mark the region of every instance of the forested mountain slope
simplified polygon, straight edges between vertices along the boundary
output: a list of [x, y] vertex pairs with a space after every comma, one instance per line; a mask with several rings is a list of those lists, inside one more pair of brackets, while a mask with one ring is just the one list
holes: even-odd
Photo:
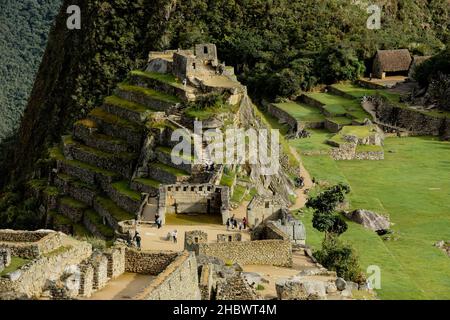
[[1, 0], [0, 5], [0, 113], [0, 141], [6, 136], [10, 135], [19, 124], [20, 117], [25, 107], [34, 82], [34, 78], [45, 50], [48, 34], [51, 26], [61, 4], [62, 0]]
[[[70, 128], [74, 120], [84, 117], [113, 87], [117, 81], [123, 79], [128, 71], [144, 64], [149, 50], [186, 47], [201, 41], [216, 42], [223, 61], [235, 66], [242, 82], [248, 85], [249, 91], [256, 99], [264, 95], [270, 98], [291, 95], [320, 83], [326, 83], [358, 77], [368, 64], [368, 59], [380, 48], [408, 48], [416, 54], [433, 54], [444, 48], [449, 39], [449, 0], [385, 0], [381, 30], [370, 30], [365, 26], [368, 15], [364, 1], [332, 0], [323, 1], [311, 0], [144, 0], [129, 1], [69, 0], [64, 3], [51, 32], [46, 50], [15, 142], [11, 144], [10, 154], [0, 150], [7, 158], [0, 173], [0, 183], [19, 182], [31, 174], [38, 159], [45, 156], [44, 150]], [[80, 6], [82, 11], [82, 30], [66, 30], [66, 7], [74, 4]]]

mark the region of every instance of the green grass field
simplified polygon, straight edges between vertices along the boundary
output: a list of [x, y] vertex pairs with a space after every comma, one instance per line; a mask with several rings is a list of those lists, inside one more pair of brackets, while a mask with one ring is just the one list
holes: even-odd
[[[401, 237], [396, 241], [384, 241], [375, 233], [366, 229], [355, 223], [349, 221], [349, 230], [341, 237], [353, 245], [358, 253], [364, 270], [370, 265], [378, 265], [381, 269], [381, 288], [378, 292], [380, 299], [450, 299], [450, 258], [432, 244], [440, 240], [450, 240], [450, 143], [440, 141], [436, 138], [422, 137], [411, 137], [407, 138], [387, 138], [385, 142], [385, 161], [335, 161], [326, 155], [302, 157], [305, 166], [312, 176], [319, 180], [327, 181], [331, 183], [346, 182], [353, 188], [349, 197], [351, 209], [362, 208], [389, 214], [391, 220], [394, 224], [392, 228]], [[307, 227], [307, 243], [317, 248], [321, 243], [322, 235], [311, 227], [311, 213], [307, 213], [302, 219]], [[321, 141], [327, 134], [319, 131], [316, 137], [309, 138], [309, 141], [291, 141], [291, 145], [300, 151], [313, 148], [314, 140]]]
[[307, 122], [316, 122], [324, 121], [325, 117], [321, 112], [322, 111], [318, 108], [301, 103], [293, 102], [284, 102], [280, 103], [273, 104], [277, 107], [293, 116], [295, 119], [300, 120]]

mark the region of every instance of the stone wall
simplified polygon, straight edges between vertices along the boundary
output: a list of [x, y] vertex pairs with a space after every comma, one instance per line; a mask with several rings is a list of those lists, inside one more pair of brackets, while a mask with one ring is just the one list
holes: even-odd
[[141, 300], [201, 300], [201, 295], [198, 283], [198, 273], [197, 262], [194, 254], [186, 252], [177, 255], [177, 256], [151, 283], [150, 285], [132, 299]]
[[0, 233], [0, 247], [9, 249], [11, 251], [11, 255], [23, 258], [32, 259], [36, 258], [44, 254], [52, 251], [58, 248], [62, 245], [61, 240], [61, 236], [59, 233], [52, 231], [25, 231], [3, 230]]
[[379, 122], [388, 124], [397, 127], [403, 128], [417, 135], [429, 135], [446, 137], [450, 137], [450, 118], [434, 116], [424, 111], [415, 110], [407, 107], [396, 106], [387, 102], [382, 97], [375, 97], [373, 101], [377, 118]]
[[171, 264], [177, 256], [178, 254], [174, 252], [144, 251], [139, 251], [135, 249], [130, 248], [126, 248], [125, 253], [125, 271], [135, 273], [142, 274], [146, 274], [155, 276], [159, 274]]
[[276, 118], [285, 123], [294, 131], [300, 130], [304, 129], [299, 121], [285, 111], [279, 108], [274, 104], [268, 104], [267, 108], [267, 112]]
[[185, 232], [184, 249], [188, 251], [194, 251], [198, 248], [197, 244], [200, 243], [207, 243], [208, 239], [208, 234], [205, 232], [198, 230], [192, 230], [194, 231], [189, 231]]
[[1, 273], [4, 269], [5, 268], [9, 266], [11, 262], [11, 251], [8, 249], [6, 249], [0, 248], [0, 271]]
[[213, 284], [213, 268], [211, 264], [206, 264], [201, 267], [201, 269], [199, 281], [199, 286], [201, 294], [201, 299], [204, 300], [209, 300], [211, 299], [211, 295]]
[[94, 253], [89, 260], [89, 264], [92, 266], [93, 270], [93, 288], [94, 290], [98, 290], [104, 287], [107, 283], [109, 279], [108, 278], [108, 260], [106, 256], [101, 253]]
[[119, 246], [117, 247], [111, 248], [104, 252], [104, 254], [106, 257], [108, 261], [107, 268], [107, 274], [108, 278], [112, 279], [116, 278], [125, 272], [125, 247], [123, 246]]
[[256, 241], [246, 241], [226, 242], [199, 244], [198, 251], [199, 255], [206, 255], [215, 257], [227, 262], [233, 262], [243, 265], [251, 265], [255, 264], [280, 266], [287, 267], [292, 267], [292, 246], [290, 240], [260, 240]]
[[218, 234], [217, 237], [217, 242], [226, 242], [241, 241], [242, 239], [242, 234], [240, 233], [233, 233], [231, 234]]
[[250, 228], [254, 228], [264, 221], [269, 220], [278, 219], [280, 213], [283, 206], [282, 200], [275, 197], [263, 197], [256, 195], [251, 201], [247, 207], [247, 218], [248, 224]]
[[93, 292], [94, 270], [91, 264], [86, 263], [80, 266], [80, 284], [79, 293], [78, 293], [80, 297], [85, 297], [87, 298], [91, 296]]
[[226, 280], [228, 281], [218, 283], [217, 288], [216, 300], [257, 300], [257, 295], [247, 283], [239, 274], [233, 277]]
[[71, 240], [71, 244], [60, 248], [53, 253], [43, 255], [6, 276], [0, 278], [0, 300], [5, 299], [29, 299], [39, 297], [44, 289], [48, 280], [53, 281], [58, 280], [68, 267], [79, 265], [83, 261], [89, 258], [92, 252], [92, 247], [89, 243]]

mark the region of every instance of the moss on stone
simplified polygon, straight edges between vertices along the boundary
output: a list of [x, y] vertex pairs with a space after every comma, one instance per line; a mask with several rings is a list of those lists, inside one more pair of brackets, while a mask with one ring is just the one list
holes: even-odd
[[148, 97], [152, 99], [159, 100], [168, 103], [175, 104], [183, 102], [178, 98], [178, 97], [170, 95], [166, 93], [152, 89], [143, 87], [130, 85], [126, 83], [122, 83], [118, 85], [119, 89], [130, 92], [135, 92], [143, 94]]
[[96, 212], [92, 210], [86, 210], [85, 214], [89, 221], [94, 225], [98, 232], [99, 232], [106, 238], [112, 238], [114, 235], [114, 231], [108, 226], [103, 224], [103, 218]]
[[134, 70], [129, 73], [133, 76], [136, 76], [145, 78], [158, 81], [159, 82], [170, 85], [171, 86], [182, 89], [184, 88], [183, 84], [181, 82], [177, 81], [176, 77], [171, 74], [165, 74], [154, 72], [146, 72], [139, 70]]
[[109, 113], [104, 110], [100, 108], [95, 108], [88, 114], [91, 116], [107, 123], [121, 127], [134, 132], [138, 132], [142, 131], [142, 127], [140, 126], [136, 123], [126, 120], [113, 114]]
[[86, 204], [71, 197], [65, 196], [60, 199], [60, 204], [65, 205], [72, 208], [76, 209], [80, 209], [82, 210], [87, 208], [87, 206]]
[[141, 197], [141, 196], [138, 192], [131, 190], [127, 181], [120, 181], [112, 184], [112, 187], [117, 191], [127, 197], [133, 199], [131, 200], [140, 201]]
[[0, 272], [0, 277], [7, 275], [7, 274], [18, 270], [23, 266], [30, 262], [31, 262], [31, 260], [18, 257], [12, 256], [10, 265], [6, 267], [3, 271]]
[[161, 183], [161, 182], [152, 179], [144, 178], [138, 178], [133, 180], [136, 182], [147, 186], [149, 186], [158, 189], [160, 187]]
[[151, 163], [151, 167], [157, 168], [161, 170], [165, 171], [177, 177], [180, 177], [189, 176], [189, 175], [186, 171], [176, 168], [170, 166], [162, 163], [161, 162]]
[[102, 207], [109, 212], [114, 219], [119, 222], [122, 221], [131, 220], [135, 218], [135, 216], [124, 210], [116, 205], [111, 199], [99, 196], [95, 199], [100, 205]]
[[106, 98], [105, 97], [104, 103], [106, 104], [118, 106], [122, 108], [141, 113], [143, 113], [150, 110], [151, 111], [155, 111], [143, 105], [124, 99], [121, 98], [117, 96], [110, 96]]

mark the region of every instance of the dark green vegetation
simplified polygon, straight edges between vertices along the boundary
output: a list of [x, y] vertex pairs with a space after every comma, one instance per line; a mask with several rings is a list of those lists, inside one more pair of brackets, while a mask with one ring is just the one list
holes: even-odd
[[58, 0], [1, 0], [0, 5], [0, 54], [1, 58], [0, 67], [0, 140], [12, 134], [13, 130], [17, 128], [20, 117], [24, 109], [33, 84], [35, 75], [44, 52], [50, 27], [62, 1]]
[[[105, 1], [95, 0], [73, 0], [65, 2], [52, 30], [44, 57], [15, 143], [10, 144], [11, 152], [7, 156], [4, 148], [0, 154], [8, 160], [0, 174], [0, 184], [23, 181], [31, 172], [37, 160], [49, 146], [77, 120], [84, 116], [101, 102], [103, 97], [110, 94], [114, 84], [125, 78], [127, 72], [144, 64], [149, 50], [188, 47], [197, 42], [208, 41], [217, 43], [221, 57], [227, 64], [235, 66], [241, 81], [248, 85], [251, 92], [271, 96], [290, 95], [319, 83], [356, 77], [363, 69], [378, 48], [409, 48], [415, 53], [434, 53], [449, 39], [448, 1], [444, 0], [392, 0], [383, 10], [382, 30], [375, 31], [366, 29], [367, 14], [365, 5], [358, 6], [344, 0], [315, 1], [257, 0], [245, 1], [213, 0], [187, 0], [172, 6], [171, 0], [140, 0], [131, 2], [120, 0]], [[80, 5], [82, 13], [82, 31], [66, 30], [66, 9], [69, 4]]]

